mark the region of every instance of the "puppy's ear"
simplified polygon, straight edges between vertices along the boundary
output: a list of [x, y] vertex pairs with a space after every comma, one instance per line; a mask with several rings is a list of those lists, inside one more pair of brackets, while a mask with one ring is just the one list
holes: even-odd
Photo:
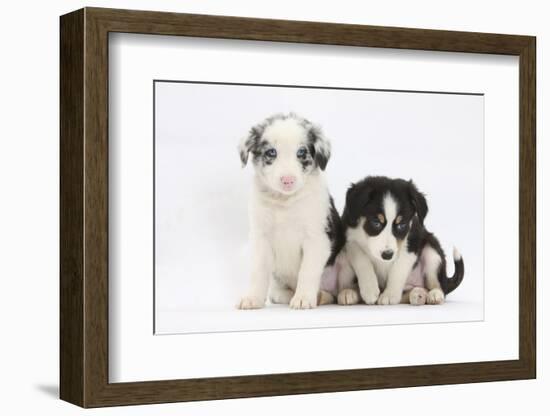
[[415, 185], [411, 179], [409, 182], [409, 194], [411, 202], [419, 218], [421, 224], [423, 224], [428, 212], [428, 207], [426, 199], [423, 193], [420, 192]]
[[373, 189], [368, 182], [368, 179], [355, 184], [351, 184], [346, 193], [346, 201], [342, 217], [342, 221], [346, 224], [353, 227], [357, 226], [358, 221], [370, 199]]
[[331, 147], [330, 142], [323, 133], [321, 129], [317, 126], [311, 125], [308, 131], [308, 139], [310, 146], [313, 150], [313, 155], [314, 159], [321, 170], [325, 170], [326, 167], [331, 154]]
[[248, 135], [242, 138], [240, 143], [238, 147], [239, 154], [243, 168], [247, 164], [249, 152], [253, 150], [253, 149], [259, 142], [261, 136], [263, 132], [263, 129], [261, 125], [258, 125], [251, 128]]

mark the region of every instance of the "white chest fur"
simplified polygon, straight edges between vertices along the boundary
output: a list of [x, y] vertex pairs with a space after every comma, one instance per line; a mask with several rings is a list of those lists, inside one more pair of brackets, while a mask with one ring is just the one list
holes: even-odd
[[393, 265], [393, 263], [386, 262], [375, 259], [371, 256], [369, 256], [370, 260], [372, 261], [377, 278], [380, 289], [383, 290], [386, 286], [387, 280], [391, 269]]
[[308, 181], [300, 192], [289, 197], [274, 195], [263, 187], [260, 181], [256, 181], [250, 208], [251, 212], [251, 231], [258, 238], [265, 239], [268, 243], [273, 257], [273, 273], [275, 278], [292, 289], [296, 289], [297, 280], [303, 258], [304, 242], [317, 240], [317, 244], [326, 245], [330, 251], [330, 242], [325, 232], [327, 217], [330, 208], [329, 195], [323, 176], [319, 174], [309, 176]]

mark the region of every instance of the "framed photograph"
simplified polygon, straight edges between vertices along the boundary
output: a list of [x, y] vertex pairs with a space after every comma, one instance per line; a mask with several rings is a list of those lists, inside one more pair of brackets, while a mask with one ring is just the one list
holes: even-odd
[[536, 378], [536, 316], [535, 37], [93, 8], [85, 8], [60, 17], [61, 138], [60, 397], [81, 407], [93, 407]]

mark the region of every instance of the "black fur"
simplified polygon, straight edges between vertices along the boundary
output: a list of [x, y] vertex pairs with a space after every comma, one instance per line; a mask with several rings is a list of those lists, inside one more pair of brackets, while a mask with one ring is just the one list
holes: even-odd
[[420, 192], [412, 181], [406, 181], [402, 179], [392, 179], [382, 176], [366, 177], [366, 178], [350, 186], [346, 195], [346, 203], [342, 217], [344, 229], [357, 227], [360, 218], [365, 217], [364, 231], [371, 236], [378, 235], [387, 224], [383, 223], [381, 229], [376, 222], [380, 222], [379, 214], [383, 214], [382, 204], [384, 196], [389, 192], [396, 201], [399, 208], [398, 216], [403, 217], [401, 222], [407, 224], [404, 230], [399, 230], [396, 224], [392, 224], [394, 236], [399, 239], [407, 238], [407, 249], [419, 256], [426, 246], [431, 246], [441, 258], [441, 263], [438, 273], [438, 279], [445, 295], [451, 292], [461, 283], [464, 273], [464, 264], [462, 258], [455, 262], [455, 274], [449, 278], [446, 274], [446, 259], [445, 254], [437, 238], [424, 227], [424, 220], [428, 212], [426, 197]]
[[325, 230], [329, 239], [331, 243], [331, 255], [327, 261], [326, 265], [333, 265], [337, 256], [345, 244], [345, 236], [344, 227], [341, 220], [340, 216], [337, 211], [334, 205], [333, 199], [334, 198], [330, 197], [330, 209], [327, 218], [327, 224]]
[[455, 268], [455, 272], [453, 276], [447, 278], [446, 269], [446, 256], [438, 240], [435, 235], [427, 230], [417, 217], [413, 218], [411, 229], [408, 238], [408, 249], [413, 252], [418, 256], [420, 255], [425, 246], [431, 246], [438, 254], [441, 259], [440, 266], [438, 272], [438, 280], [444, 293], [447, 294], [451, 292], [459, 286], [462, 281], [464, 274], [464, 263], [462, 258], [454, 261]]
[[309, 146], [304, 146], [299, 149], [298, 152], [303, 151], [302, 153], [298, 153], [297, 156], [298, 160], [299, 160], [301, 165], [304, 172], [308, 171], [313, 166], [314, 162], [313, 156], [314, 154], [314, 150], [308, 145]]
[[329, 160], [330, 156], [330, 152], [325, 151], [319, 145], [322, 139], [322, 133], [320, 129], [312, 125], [308, 122], [309, 123], [308, 130], [308, 146], [313, 157], [315, 161], [321, 170], [325, 170]]

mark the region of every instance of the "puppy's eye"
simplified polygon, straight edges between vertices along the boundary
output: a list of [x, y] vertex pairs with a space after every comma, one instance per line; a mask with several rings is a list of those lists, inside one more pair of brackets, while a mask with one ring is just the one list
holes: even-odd
[[276, 149], [272, 148], [270, 148], [264, 152], [264, 155], [268, 157], [269, 158], [276, 158], [277, 154], [277, 153]]
[[307, 154], [307, 149], [304, 147], [302, 147], [298, 149], [297, 153], [297, 157], [301, 159], [305, 158]]
[[374, 227], [372, 228], [378, 229], [382, 228], [383, 224], [376, 218], [374, 218], [370, 220], [371, 224]]
[[396, 229], [396, 230], [401, 232], [406, 230], [407, 226], [407, 224], [405, 223], [400, 223], [395, 225]]

